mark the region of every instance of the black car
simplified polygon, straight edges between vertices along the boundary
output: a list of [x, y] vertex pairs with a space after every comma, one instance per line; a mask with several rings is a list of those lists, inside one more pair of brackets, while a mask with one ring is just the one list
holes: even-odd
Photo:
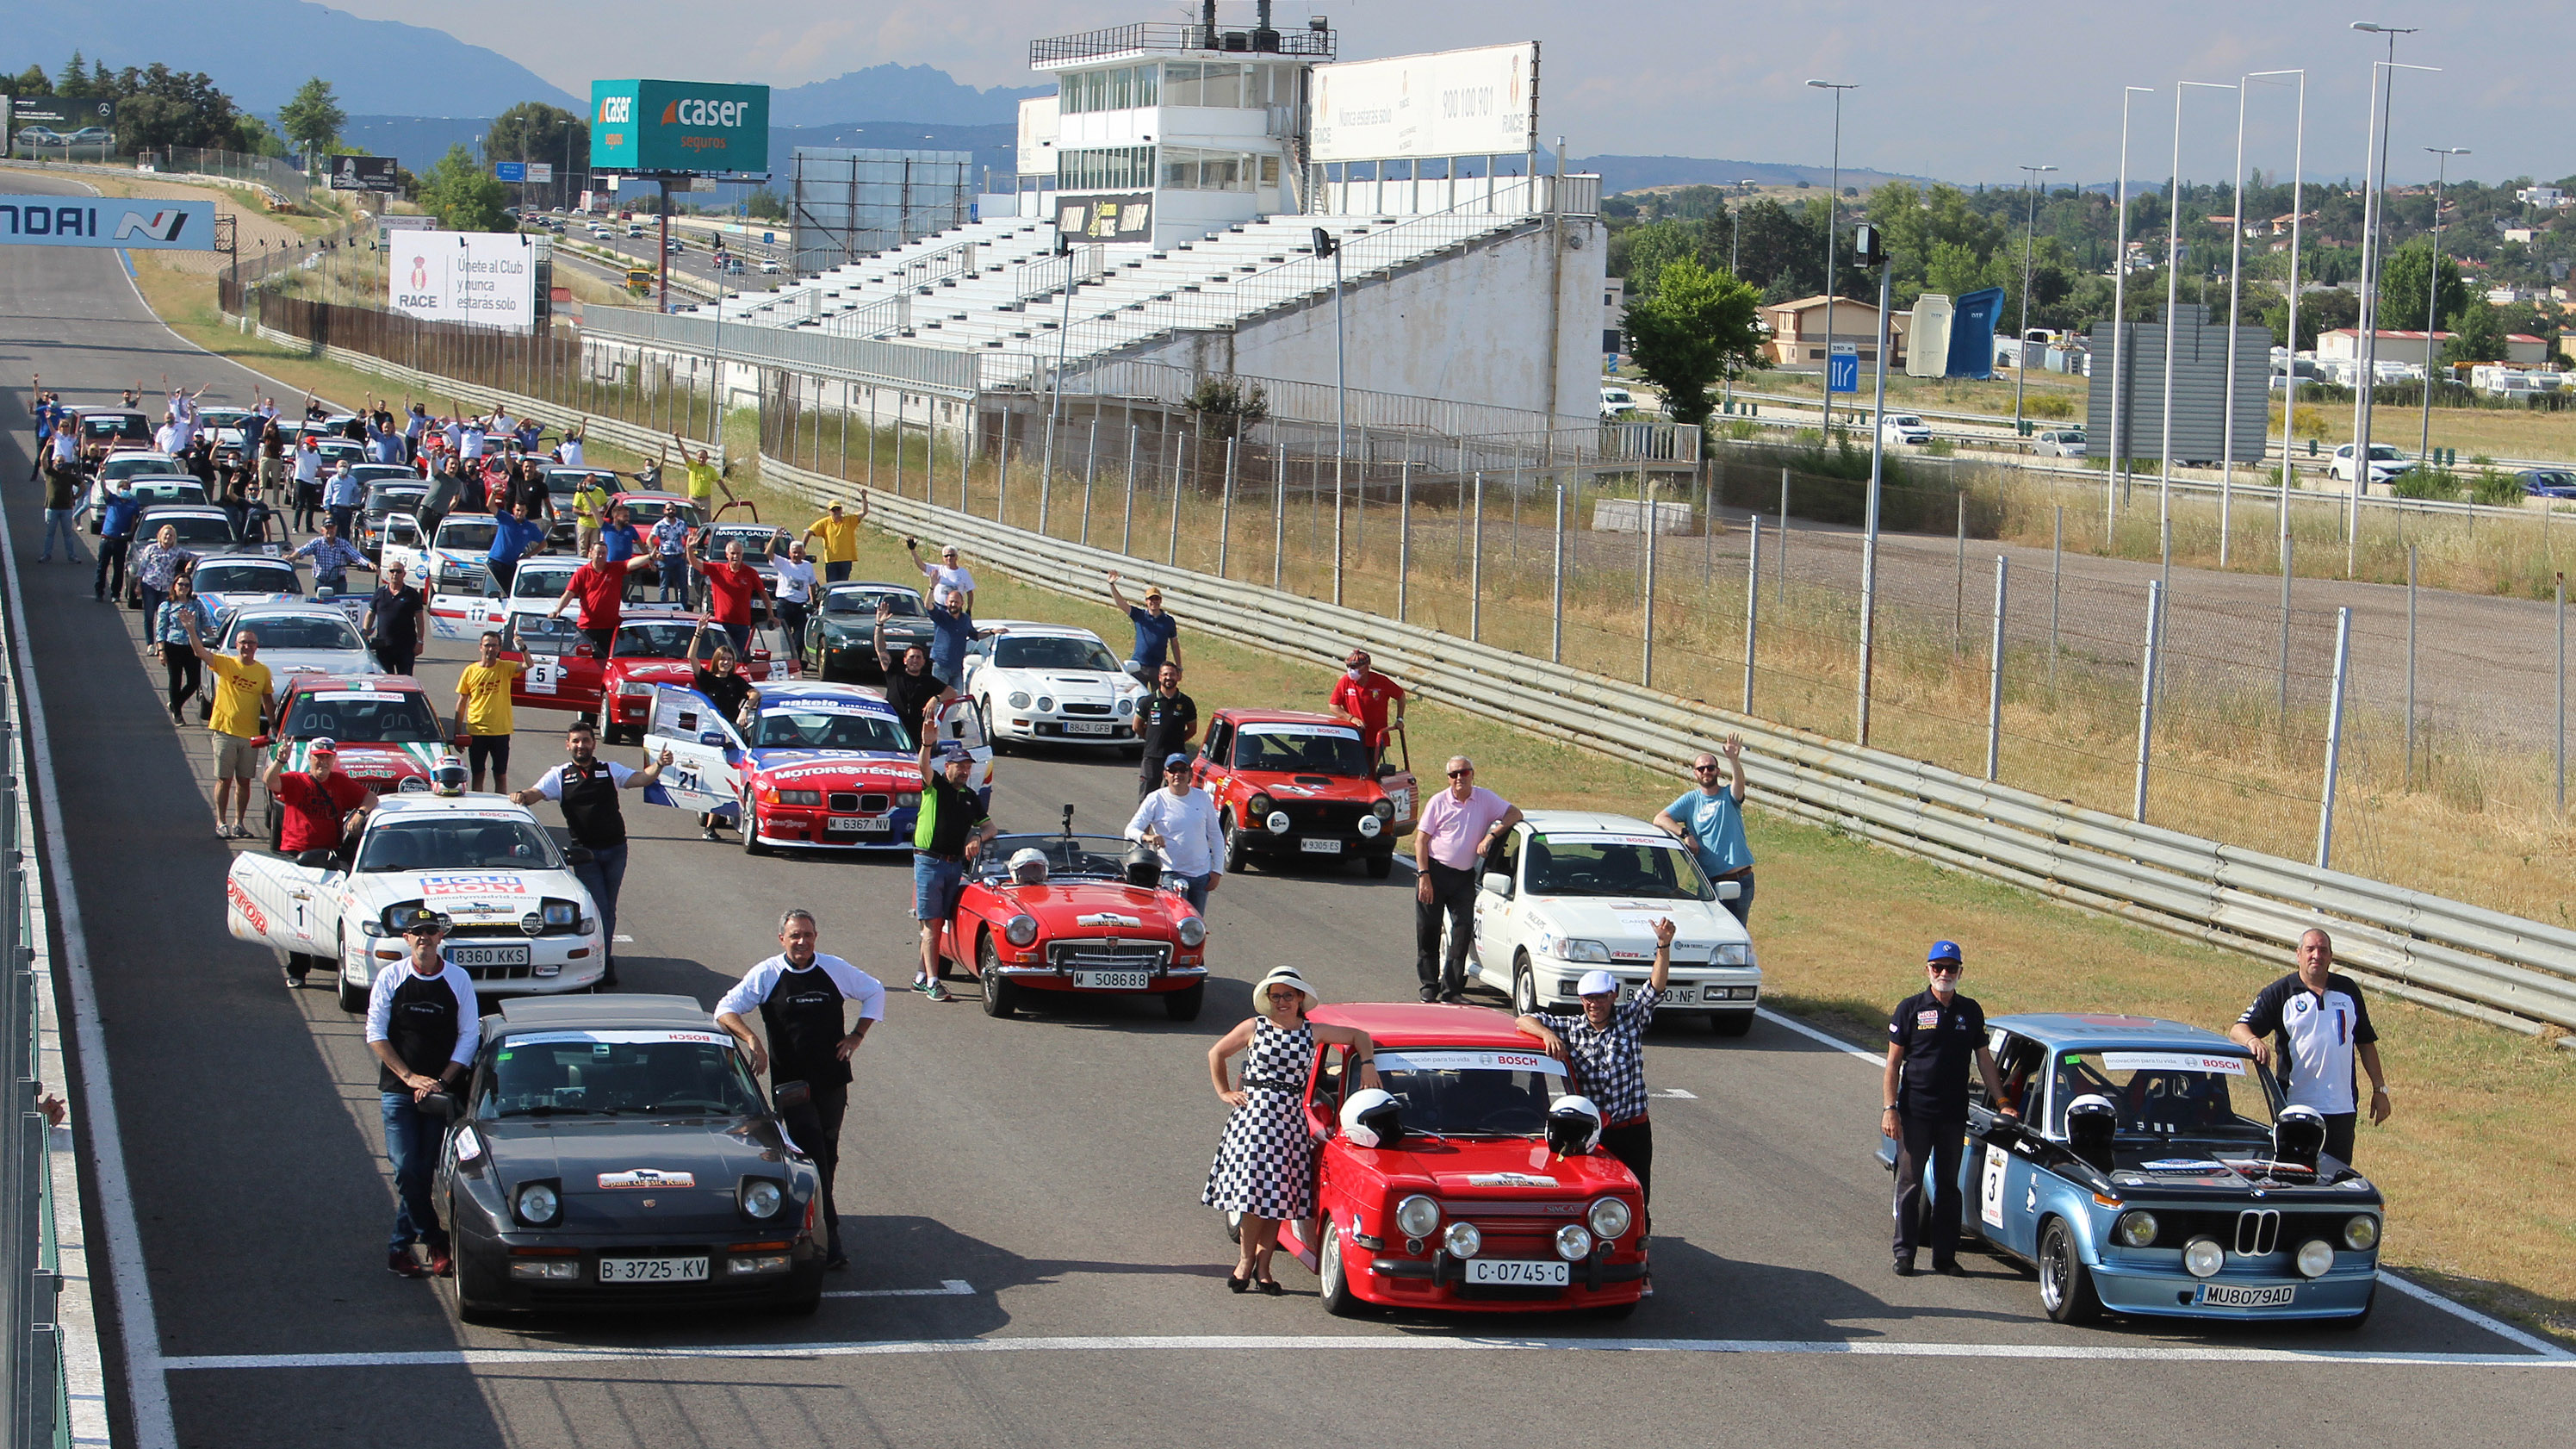
[[817, 1170], [791, 1137], [731, 1039], [694, 999], [671, 994], [511, 998], [483, 1022], [482, 1040], [464, 1098], [454, 1104], [434, 1189], [452, 1231], [457, 1305], [469, 1323], [514, 1310], [629, 1310], [683, 1306], [759, 1306], [804, 1315], [820, 1304], [824, 1257]]
[[553, 510], [548, 539], [555, 544], [568, 547], [577, 541], [578, 518], [575, 498], [585, 478], [594, 479], [606, 495], [612, 497], [626, 486], [614, 470], [589, 466], [547, 465], [543, 471]]
[[904, 585], [872, 582], [848, 582], [829, 585], [821, 605], [807, 625], [805, 666], [810, 675], [828, 682], [883, 678], [873, 645], [878, 601], [889, 601], [892, 613], [886, 624], [887, 656], [899, 662], [904, 651], [914, 643], [930, 648], [933, 629], [918, 592]]

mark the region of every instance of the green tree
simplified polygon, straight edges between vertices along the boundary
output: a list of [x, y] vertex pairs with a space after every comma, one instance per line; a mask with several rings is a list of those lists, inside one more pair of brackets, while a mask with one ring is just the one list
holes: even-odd
[[1716, 404], [1709, 389], [1730, 371], [1766, 368], [1757, 323], [1760, 291], [1721, 268], [1714, 271], [1687, 257], [1667, 262], [1649, 294], [1628, 304], [1626, 315], [1629, 348], [1646, 378], [1664, 394], [1667, 412], [1675, 421], [1705, 428]]
[[1687, 220], [1658, 220], [1628, 230], [1623, 236], [1624, 249], [1622, 274], [1629, 280], [1632, 295], [1650, 294], [1670, 262], [1683, 259], [1700, 260], [1703, 239], [1700, 223]]
[[788, 219], [788, 209], [783, 199], [776, 193], [764, 186], [755, 190], [746, 200], [747, 214], [753, 218], [767, 221], [782, 222]]
[[2461, 311], [2471, 298], [2455, 256], [2445, 254], [2440, 261], [2440, 279], [2436, 285], [2431, 278], [2432, 251], [2429, 239], [2420, 237], [2392, 250], [2382, 264], [2379, 299], [2380, 325], [2386, 329], [2411, 330], [2425, 327], [2430, 289], [2439, 285], [2439, 301], [2431, 316], [2447, 320]]
[[2507, 359], [2506, 329], [2498, 309], [2479, 297], [2465, 305], [2450, 321], [2454, 337], [2445, 349], [2444, 359], [2451, 362], [2501, 362]]
[[127, 69], [116, 81], [115, 92], [119, 102], [116, 123], [121, 148], [127, 151], [152, 150], [173, 146], [212, 149], [237, 149], [243, 116], [232, 99], [204, 73], [176, 72], [157, 62], [145, 70]]
[[315, 75], [308, 79], [279, 114], [278, 122], [286, 137], [309, 153], [321, 153], [337, 140], [348, 116], [337, 102], [331, 83]]
[[89, 98], [94, 94], [83, 54], [76, 50], [58, 75], [51, 90], [53, 94], [72, 99]]
[[502, 213], [508, 204], [507, 187], [474, 159], [473, 155], [461, 144], [457, 144], [421, 178], [418, 201], [436, 217], [440, 229], [455, 231], [498, 231], [510, 229]]
[[19, 97], [42, 97], [53, 95], [53, 84], [40, 65], [30, 64], [25, 70], [14, 76], [0, 77], [0, 88], [5, 88], [11, 95]]

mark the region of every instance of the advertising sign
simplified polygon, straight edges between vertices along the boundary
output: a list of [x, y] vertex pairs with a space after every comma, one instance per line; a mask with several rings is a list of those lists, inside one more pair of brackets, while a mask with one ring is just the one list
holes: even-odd
[[1320, 162], [1526, 153], [1535, 143], [1537, 43], [1533, 42], [1314, 67], [1313, 160]]
[[768, 170], [769, 87], [642, 79], [594, 81], [591, 100], [591, 166], [596, 169], [636, 172], [762, 172]]
[[326, 158], [328, 187], [332, 191], [361, 191], [390, 194], [397, 191], [396, 158], [386, 157], [339, 155]]
[[1139, 243], [1152, 241], [1152, 192], [1094, 196], [1057, 201], [1057, 230], [1087, 242]]
[[147, 250], [210, 250], [215, 245], [215, 205], [210, 201], [73, 197], [58, 195], [0, 195], [0, 245], [30, 245]]
[[551, 163], [527, 163], [525, 167], [525, 181], [534, 184], [551, 184], [554, 179], [554, 169]]
[[401, 232], [394, 237], [388, 268], [388, 306], [390, 311], [424, 320], [458, 322], [525, 331], [533, 327], [537, 317], [535, 287], [541, 254], [515, 233], [467, 233], [426, 230]]
[[[21, 97], [10, 102], [10, 121], [17, 126], [48, 128], [66, 136], [85, 127], [107, 127], [113, 124], [116, 100], [103, 98], [73, 99], [53, 96]], [[88, 138], [81, 138], [81, 144], [88, 144]]]

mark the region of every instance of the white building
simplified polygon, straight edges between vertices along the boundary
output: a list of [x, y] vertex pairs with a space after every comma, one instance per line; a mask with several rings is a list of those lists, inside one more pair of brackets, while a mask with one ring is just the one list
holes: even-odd
[[2536, 185], [2518, 190], [2515, 198], [2520, 204], [2555, 208], [2567, 206], [2570, 199], [2561, 187]]

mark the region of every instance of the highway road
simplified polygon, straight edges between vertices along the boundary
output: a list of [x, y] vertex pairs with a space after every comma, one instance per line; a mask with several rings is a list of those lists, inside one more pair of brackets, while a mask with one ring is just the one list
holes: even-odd
[[[1308, 1273], [1282, 1261], [1285, 1299], [1230, 1295], [1219, 1286], [1232, 1252], [1197, 1196], [1224, 1114], [1207, 1086], [1205, 1047], [1246, 1013], [1250, 980], [1293, 961], [1334, 1001], [1408, 996], [1410, 901], [1402, 879], [1260, 873], [1229, 879], [1213, 900], [1210, 1009], [1188, 1026], [1127, 1006], [1004, 1022], [900, 992], [860, 1053], [839, 1198], [856, 1264], [815, 1317], [555, 1318], [504, 1329], [460, 1328], [442, 1285], [394, 1278], [381, 1265], [390, 1206], [369, 1057], [326, 989], [287, 990], [273, 957], [223, 935], [222, 880], [232, 849], [212, 833], [205, 734], [169, 724], [128, 614], [91, 601], [88, 570], [33, 561], [41, 514], [27, 477], [25, 394], [0, 403], [7, 529], [49, 751], [38, 780], [68, 828], [52, 841], [67, 966], [94, 984], [105, 1057], [80, 1063], [91, 1238], [143, 1267], [102, 1291], [121, 1442], [205, 1447], [437, 1442], [553, 1446], [1336, 1443], [1385, 1436], [1423, 1445], [1798, 1443], [2241, 1437], [2309, 1443], [2529, 1443], [2576, 1409], [2576, 1361], [2397, 1290], [2362, 1332], [2052, 1327], [2020, 1270], [1972, 1255], [1967, 1279], [1888, 1275], [1886, 1177], [1870, 1158], [1877, 1075], [1869, 1060], [1773, 1018], [1739, 1041], [1660, 1031], [1650, 1056], [1659, 1144], [1655, 1296], [1629, 1322], [1327, 1318]], [[712, 999], [773, 943], [780, 908], [814, 908], [825, 948], [899, 984], [912, 946], [902, 865], [749, 857], [702, 841], [677, 813], [630, 806], [639, 839], [623, 900], [627, 987]], [[224, 402], [248, 397], [258, 379], [196, 353], [150, 318], [110, 253], [25, 251], [0, 273], [1, 369], [42, 375], [75, 402], [164, 370]], [[1132, 796], [1124, 762], [1014, 757], [1001, 766], [996, 807], [1005, 824], [1118, 823]], [[553, 760], [546, 715], [522, 715], [517, 778]], [[421, 667], [435, 691], [450, 689], [462, 653], [444, 645]], [[111, 1089], [119, 1133], [106, 1139], [94, 1094]]]

